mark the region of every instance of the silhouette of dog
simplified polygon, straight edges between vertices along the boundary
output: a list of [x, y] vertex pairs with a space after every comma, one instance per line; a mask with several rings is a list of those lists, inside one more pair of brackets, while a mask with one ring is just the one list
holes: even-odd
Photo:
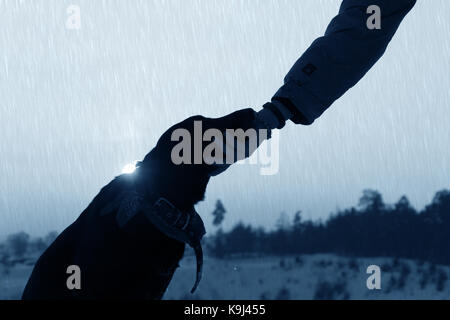
[[[171, 153], [177, 142], [172, 140], [172, 132], [181, 128], [194, 133], [194, 121], [202, 121], [203, 129], [215, 128], [222, 130], [229, 128], [241, 128], [245, 130], [254, 126], [255, 112], [251, 109], [244, 109], [219, 119], [211, 119], [198, 116], [192, 117], [172, 127], [162, 135], [156, 146], [138, 165], [134, 173], [120, 175], [103, 188], [73, 224], [63, 231], [38, 260], [23, 293], [22, 299], [161, 299], [169, 284], [181, 258], [182, 259], [186, 242], [195, 249], [197, 260], [197, 280], [193, 289], [197, 286], [201, 276], [202, 254], [200, 240], [205, 232], [202, 220], [195, 211], [194, 205], [203, 199], [210, 177], [224, 171], [228, 166], [212, 164], [174, 164], [171, 158]], [[81, 288], [69, 289], [67, 283], [69, 276], [67, 268], [73, 265], [79, 266]]]

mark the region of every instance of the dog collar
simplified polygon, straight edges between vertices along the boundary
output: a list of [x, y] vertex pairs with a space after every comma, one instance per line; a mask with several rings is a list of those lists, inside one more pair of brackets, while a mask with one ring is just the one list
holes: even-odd
[[[194, 293], [197, 288], [202, 276], [203, 262], [203, 252], [201, 244], [201, 240], [206, 232], [203, 222], [200, 216], [193, 207], [188, 211], [181, 211], [168, 200], [154, 193], [146, 197], [134, 190], [127, 190], [119, 194], [115, 199], [100, 210], [101, 216], [117, 211], [116, 220], [121, 229], [139, 212], [143, 212], [148, 220], [159, 230], [167, 236], [171, 238], [190, 245], [194, 249], [197, 265], [196, 280], [190, 293]], [[149, 199], [156, 199], [156, 201], [149, 201]]]

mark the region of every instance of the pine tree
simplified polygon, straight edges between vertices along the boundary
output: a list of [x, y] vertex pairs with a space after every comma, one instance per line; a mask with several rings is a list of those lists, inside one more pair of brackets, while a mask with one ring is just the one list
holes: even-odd
[[221, 201], [222, 200], [217, 200], [215, 209], [212, 213], [213, 217], [214, 215], [213, 225], [216, 227], [220, 226], [223, 221], [225, 216], [226, 210], [223, 205]]

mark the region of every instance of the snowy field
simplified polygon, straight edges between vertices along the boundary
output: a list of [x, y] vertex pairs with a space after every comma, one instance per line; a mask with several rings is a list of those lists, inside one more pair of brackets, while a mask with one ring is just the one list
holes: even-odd
[[32, 266], [28, 266], [23, 264], [19, 264], [11, 268], [6, 271], [4, 266], [0, 263], [0, 300], [11, 299], [20, 299], [23, 290], [27, 280], [32, 270]]
[[[363, 258], [355, 259], [322, 254], [285, 257], [238, 258], [221, 260], [205, 257], [204, 276], [197, 292], [193, 296], [189, 293], [195, 278], [195, 258], [189, 255], [183, 259], [165, 295], [164, 299], [450, 299], [450, 282], [447, 278], [450, 273], [450, 267], [407, 260], [387, 258]], [[0, 264], [0, 299], [19, 299], [32, 267], [22, 264], [17, 264], [8, 271]], [[381, 269], [381, 290], [367, 290], [366, 283], [368, 276], [365, 271], [369, 265], [379, 265]]]
[[[189, 294], [195, 274], [195, 259], [189, 256], [183, 260], [166, 294], [165, 299], [347, 299], [450, 299], [450, 282], [446, 279], [450, 272], [450, 267], [446, 267], [406, 260], [387, 258], [368, 258], [354, 259], [321, 254], [292, 257], [272, 257], [225, 260], [205, 259], [204, 277], [197, 293], [193, 296]], [[366, 272], [369, 265], [379, 265], [381, 269], [381, 290], [367, 290], [366, 281], [369, 276]]]

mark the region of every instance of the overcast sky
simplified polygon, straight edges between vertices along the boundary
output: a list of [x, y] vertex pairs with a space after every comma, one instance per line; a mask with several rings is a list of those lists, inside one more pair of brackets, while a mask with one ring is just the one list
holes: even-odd
[[[73, 222], [102, 187], [121, 172], [122, 167], [133, 160], [140, 159], [153, 147], [161, 133], [171, 125], [195, 114], [217, 117], [244, 107], [260, 108], [279, 88], [288, 70], [315, 38], [323, 34], [328, 23], [338, 10], [341, 1], [327, 0], [212, 0], [72, 1], [50, 0], [12, 1], [0, 1], [0, 237], [22, 229], [37, 236], [54, 229], [60, 231]], [[421, 0], [406, 18], [385, 55], [363, 80], [310, 127], [289, 124], [280, 133], [280, 166], [278, 175], [260, 176], [258, 166], [235, 166], [209, 184], [206, 201], [196, 208], [204, 216], [208, 231], [212, 231], [210, 213], [219, 197], [228, 211], [225, 228], [241, 221], [271, 228], [283, 210], [290, 216], [302, 209], [305, 218], [325, 218], [333, 211], [356, 204], [363, 188], [373, 188], [382, 192], [387, 202], [395, 202], [405, 193], [418, 210], [431, 200], [437, 190], [450, 187], [450, 80], [450, 8], [447, 0]], [[66, 29], [67, 6], [77, 4], [81, 11], [81, 29]]]

